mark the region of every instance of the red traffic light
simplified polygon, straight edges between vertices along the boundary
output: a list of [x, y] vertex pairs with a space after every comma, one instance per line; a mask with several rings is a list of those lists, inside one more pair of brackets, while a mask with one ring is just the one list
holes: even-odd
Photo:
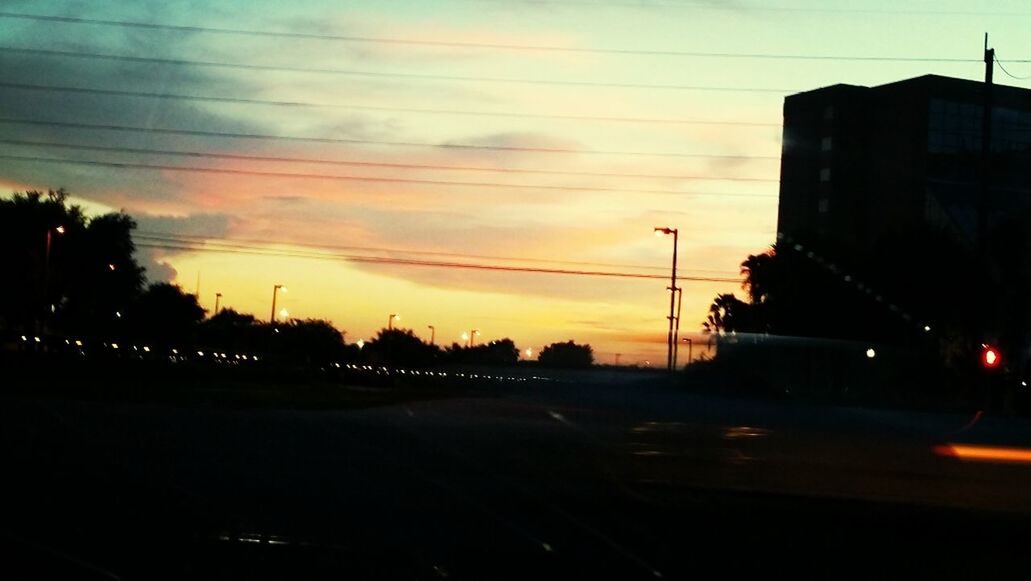
[[981, 362], [984, 367], [989, 369], [993, 369], [999, 366], [1001, 362], [1001, 355], [998, 350], [998, 349], [990, 345], [983, 345], [981, 353]]

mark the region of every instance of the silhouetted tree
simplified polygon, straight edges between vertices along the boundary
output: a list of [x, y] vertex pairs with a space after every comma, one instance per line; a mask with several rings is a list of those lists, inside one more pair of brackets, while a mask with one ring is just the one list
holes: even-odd
[[363, 349], [363, 354], [366, 359], [375, 363], [411, 367], [426, 366], [434, 364], [438, 359], [440, 351], [436, 346], [425, 343], [409, 329], [398, 329], [381, 329], [373, 340], [366, 343]]
[[504, 339], [491, 341], [487, 343], [470, 347], [463, 347], [455, 343], [446, 351], [446, 357], [449, 362], [482, 365], [514, 365], [518, 362], [519, 350], [511, 339]]
[[195, 338], [195, 332], [205, 313], [194, 295], [185, 293], [179, 286], [167, 283], [157, 283], [149, 286], [130, 307], [125, 314], [126, 325], [130, 334], [136, 338], [166, 345], [192, 345]]
[[[285, 325], [274, 325], [279, 332], [271, 334], [273, 347], [278, 353], [296, 362], [315, 363], [326, 363], [344, 360], [346, 351], [343, 340], [343, 334], [328, 321], [319, 319], [293, 320]], [[272, 325], [262, 324], [262, 327], [272, 327]]]
[[230, 308], [225, 308], [200, 324], [200, 343], [211, 349], [227, 351], [251, 353], [256, 351], [263, 352], [267, 349], [270, 329], [266, 329], [264, 324], [258, 322], [253, 315], [240, 313]]
[[[113, 322], [115, 312], [125, 308], [140, 292], [142, 285], [142, 271], [132, 256], [134, 249], [130, 235], [135, 223], [125, 214], [109, 214], [88, 220], [78, 206], [68, 205], [68, 194], [60, 189], [46, 192], [31, 191], [0, 200], [0, 243], [4, 249], [5, 284], [0, 285], [0, 323], [9, 327], [26, 329], [36, 321], [46, 320], [48, 327], [87, 333], [104, 329]], [[50, 236], [49, 269], [47, 266], [47, 232]]]
[[592, 346], [586, 344], [580, 345], [571, 341], [553, 343], [543, 348], [539, 354], [538, 361], [541, 366], [550, 367], [579, 368], [590, 367], [594, 362]]

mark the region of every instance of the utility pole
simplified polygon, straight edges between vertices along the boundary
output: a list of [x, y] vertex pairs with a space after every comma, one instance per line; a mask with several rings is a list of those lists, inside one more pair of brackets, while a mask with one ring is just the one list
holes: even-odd
[[674, 364], [674, 333], [676, 298], [676, 290], [677, 286], [676, 281], [678, 238], [678, 229], [667, 227], [657, 227], [653, 229], [657, 236], [673, 235], [673, 245], [671, 279], [671, 285], [667, 288], [670, 292], [670, 309], [668, 317], [667, 362], [667, 369], [673, 372]]
[[431, 345], [435, 345], [435, 330], [436, 330], [434, 325], [428, 325], [428, 327], [431, 331]]
[[214, 311], [214, 315], [217, 315], [219, 311], [220, 301], [223, 293], [217, 292], [216, 295]]
[[994, 48], [988, 48], [988, 35], [986, 32], [984, 40], [984, 53], [985, 75], [983, 99], [981, 138], [981, 153], [980, 192], [977, 209], [977, 240], [978, 258], [982, 261], [982, 265], [986, 265], [988, 236], [991, 187], [991, 156], [993, 93], [993, 75], [995, 55]]

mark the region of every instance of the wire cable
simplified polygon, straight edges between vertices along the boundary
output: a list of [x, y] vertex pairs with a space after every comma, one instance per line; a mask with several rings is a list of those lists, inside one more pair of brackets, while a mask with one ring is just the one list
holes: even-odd
[[31, 49], [0, 46], [0, 52], [18, 52], [70, 58], [119, 61], [152, 64], [173, 65], [271, 72], [293, 72], [337, 75], [368, 78], [471, 83], [514, 84], [629, 89], [720, 92], [777, 93], [781, 94], [797, 92], [793, 89], [750, 87], [727, 87], [700, 85], [657, 84], [545, 79], [510, 78], [387, 72], [340, 69], [324, 69], [207, 61], [145, 57], [38, 49]]
[[[139, 242], [136, 247], [177, 251], [211, 252], [227, 254], [239, 254], [276, 257], [343, 261], [364, 264], [378, 264], [404, 266], [414, 266], [489, 271], [547, 274], [653, 280], [667, 280], [669, 275], [607, 271], [601, 271], [528, 267], [488, 264], [404, 259], [350, 255], [309, 254], [303, 253], [209, 246], [183, 243], [161, 243]], [[740, 279], [724, 277], [708, 277], [686, 276], [678, 277], [678, 281], [731, 283], [740, 284]]]
[[[1004, 73], [1008, 76], [1014, 79], [1019, 80], [1027, 80], [1031, 79], [1031, 75], [1025, 76], [1018, 76], [1011, 73], [1005, 68], [1002, 62], [995, 56], [993, 56], [995, 62]], [[1011, 61], [1014, 62], [1024, 62], [1022, 61]]]
[[548, 147], [511, 146], [453, 143], [407, 142], [338, 138], [248, 133], [225, 132], [202, 130], [132, 126], [113, 124], [95, 124], [52, 120], [0, 118], [0, 124], [11, 124], [65, 128], [202, 137], [259, 140], [286, 141], [331, 144], [370, 145], [394, 147], [411, 147], [484, 151], [499, 151], [552, 154], [572, 154], [643, 157], [773, 160], [780, 160], [779, 156], [736, 155], [730, 154], [710, 154], [683, 152], [650, 152], [580, 149]]
[[491, 168], [487, 167], [359, 161], [235, 154], [111, 146], [88, 145], [0, 138], [0, 144], [16, 145], [24, 147], [55, 148], [87, 151], [125, 153], [146, 155], [169, 156], [240, 161], [283, 163], [400, 169], [421, 169], [437, 171], [463, 171], [509, 174], [547, 175], [648, 179], [721, 181], [764, 182], [778, 183], [778, 178], [756, 178], [732, 176], [673, 175], [576, 171], [511, 168]]
[[166, 171], [202, 173], [228, 175], [243, 175], [260, 177], [344, 181], [372, 183], [383, 183], [512, 189], [536, 191], [584, 192], [589, 191], [614, 193], [689, 196], [717, 196], [721, 197], [778, 198], [777, 194], [726, 193], [614, 188], [597, 186], [573, 186], [509, 184], [490, 182], [460, 182], [454, 181], [325, 174], [259, 171], [172, 165], [54, 158], [0, 154], [0, 159], [38, 163], [42, 163]]
[[[214, 236], [193, 235], [141, 230], [133, 233], [133, 239], [143, 239], [150, 242], [185, 243], [203, 244], [213, 241], [221, 245], [234, 246], [241, 246], [245, 248], [265, 248], [269, 246], [288, 246], [333, 251], [366, 252], [389, 254], [403, 254], [419, 256], [440, 256], [454, 258], [492, 260], [496, 261], [519, 262], [614, 268], [624, 268], [667, 272], [670, 266], [656, 266], [622, 263], [578, 261], [463, 253], [376, 247], [317, 244], [278, 240], [229, 238]], [[688, 269], [684, 272], [691, 272], [725, 274], [738, 274], [737, 271], [698, 269]]]
[[[562, 46], [411, 39], [266, 30], [257, 30], [204, 26], [164, 24], [146, 22], [18, 13], [2, 11], [0, 18], [141, 29], [182, 33], [199, 33], [304, 40], [333, 41], [391, 45], [510, 51], [599, 54], [674, 57], [815, 61], [904, 62], [970, 63], [981, 62], [977, 59], [929, 57], [796, 54], [711, 52], [662, 49], [657, 50]], [[595, 3], [580, 3], [576, 5], [599, 6]]]

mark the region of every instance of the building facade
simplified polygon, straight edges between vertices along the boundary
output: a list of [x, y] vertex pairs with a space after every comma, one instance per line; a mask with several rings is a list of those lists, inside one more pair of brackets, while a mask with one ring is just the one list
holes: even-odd
[[[1031, 214], [1031, 90], [995, 85], [991, 90], [991, 154], [985, 157], [982, 144], [986, 91], [983, 82], [929, 75], [873, 87], [837, 85], [792, 95], [785, 99], [778, 232], [847, 260], [876, 248], [883, 237], [926, 228], [942, 229], [964, 246], [975, 247], [979, 234], [979, 212], [983, 211], [988, 227], [1015, 216]], [[987, 176], [987, 196], [983, 196], [982, 176]]]

